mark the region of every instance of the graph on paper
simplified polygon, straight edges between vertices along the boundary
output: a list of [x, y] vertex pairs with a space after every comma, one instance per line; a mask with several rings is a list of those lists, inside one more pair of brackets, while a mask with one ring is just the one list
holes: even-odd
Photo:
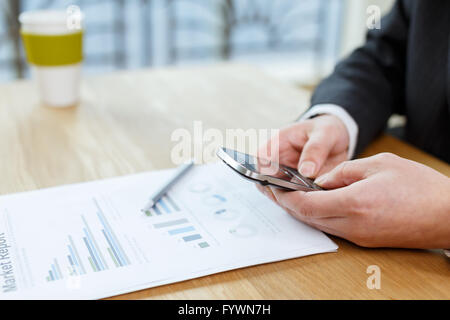
[[[130, 260], [114, 231], [96, 200], [93, 199], [96, 210], [95, 215], [101, 228], [93, 229], [88, 222], [85, 215], [80, 215], [80, 221], [82, 224], [81, 232], [78, 241], [74, 241], [74, 237], [69, 234], [66, 240], [67, 244], [67, 254], [64, 260], [67, 272], [63, 272], [59, 260], [55, 258], [49, 269], [46, 279], [48, 282], [64, 279], [65, 275], [72, 276], [80, 276], [85, 274], [90, 271], [93, 272], [99, 272], [107, 270], [113, 267], [118, 268], [130, 265]], [[81, 251], [86, 254], [80, 254]], [[102, 243], [107, 245], [100, 245]], [[76, 242], [81, 245], [77, 245]]]
[[196, 167], [184, 177], [185, 184], [181, 181], [147, 213], [142, 213], [142, 205], [148, 202], [149, 193], [173, 175], [171, 171], [153, 172], [70, 186], [66, 186], [0, 197], [0, 259], [4, 270], [0, 292], [0, 299], [97, 299], [242, 267], [305, 255], [336, 250], [336, 246], [320, 232], [298, 222], [260, 194], [251, 184], [242, 184], [242, 178], [229, 175], [228, 169], [218, 165]]
[[173, 199], [168, 195], [166, 195], [166, 196], [160, 199], [154, 206], [154, 207], [149, 210], [145, 211], [145, 214], [150, 217], [155, 216], [160, 216], [164, 214], [170, 214], [181, 211], [179, 207]]
[[210, 245], [203, 237], [197, 228], [191, 224], [187, 218], [180, 219], [170, 220], [164, 222], [158, 223], [153, 224], [153, 229], [167, 232], [167, 234], [180, 240], [185, 243], [189, 244], [193, 243], [200, 248], [208, 248]]

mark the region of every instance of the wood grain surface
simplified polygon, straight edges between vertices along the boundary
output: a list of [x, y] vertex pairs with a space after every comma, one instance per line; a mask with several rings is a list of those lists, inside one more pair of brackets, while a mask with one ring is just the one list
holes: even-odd
[[[0, 85], [0, 195], [171, 167], [170, 152], [175, 143], [171, 141], [171, 133], [178, 128], [192, 129], [195, 120], [202, 120], [202, 127], [224, 130], [228, 128], [276, 128], [289, 124], [307, 108], [310, 94], [266, 75], [260, 71], [249, 66], [224, 64], [212, 66], [177, 69], [158, 69], [116, 73], [99, 77], [88, 77], [83, 82], [80, 106], [68, 109], [50, 109], [40, 105], [35, 86], [29, 80]], [[338, 253], [322, 254], [236, 270], [119, 296], [114, 299], [421, 299], [450, 298], [450, 261], [438, 250], [370, 249], [362, 248], [340, 239], [333, 237], [339, 246]], [[450, 176], [450, 166], [424, 153], [389, 136], [382, 136], [366, 150], [365, 156], [387, 151], [424, 163]], [[369, 265], [378, 265], [381, 269], [381, 290], [369, 290], [366, 285], [367, 276], [366, 270]]]

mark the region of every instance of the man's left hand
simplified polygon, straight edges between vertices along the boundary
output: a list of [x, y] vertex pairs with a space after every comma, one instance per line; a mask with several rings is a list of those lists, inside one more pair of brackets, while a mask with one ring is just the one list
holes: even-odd
[[359, 245], [369, 247], [439, 248], [450, 248], [450, 178], [424, 165], [386, 153], [367, 158], [344, 162], [327, 174], [318, 178], [316, 182], [327, 191], [304, 192], [300, 191], [289, 192], [273, 187], [258, 187], [263, 192], [297, 219], [323, 231], [349, 240]]

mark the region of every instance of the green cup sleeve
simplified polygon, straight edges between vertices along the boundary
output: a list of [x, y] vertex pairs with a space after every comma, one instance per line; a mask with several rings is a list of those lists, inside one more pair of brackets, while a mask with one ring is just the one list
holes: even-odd
[[83, 31], [61, 35], [45, 35], [28, 33], [22, 31], [21, 34], [28, 62], [31, 64], [39, 66], [55, 66], [70, 65], [80, 63], [83, 59]]

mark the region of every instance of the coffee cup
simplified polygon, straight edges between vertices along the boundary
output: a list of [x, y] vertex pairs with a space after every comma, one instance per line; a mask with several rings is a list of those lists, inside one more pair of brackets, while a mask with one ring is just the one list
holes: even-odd
[[33, 77], [37, 83], [43, 105], [53, 107], [68, 107], [78, 105], [80, 94], [81, 69], [83, 58], [83, 39], [82, 16], [81, 12], [76, 13], [56, 10], [36, 10], [22, 13], [19, 18], [21, 25], [21, 34], [28, 62], [31, 66]]

